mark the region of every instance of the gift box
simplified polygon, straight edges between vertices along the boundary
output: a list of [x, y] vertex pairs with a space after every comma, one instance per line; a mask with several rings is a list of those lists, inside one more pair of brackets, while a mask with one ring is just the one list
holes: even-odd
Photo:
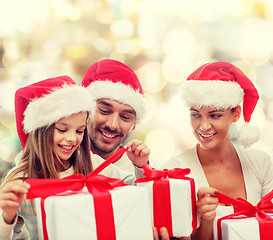
[[273, 196], [273, 192], [271, 192], [263, 197], [259, 203], [255, 206], [246, 201], [242, 199], [237, 199], [231, 198], [223, 194], [219, 193], [218, 194], [219, 203], [232, 204], [234, 208], [234, 213], [223, 217], [217, 217], [214, 221], [214, 239], [217, 240], [273, 240], [273, 205], [271, 201]]
[[162, 227], [166, 227], [171, 238], [172, 237], [185, 237], [190, 236], [192, 232], [197, 228], [198, 220], [197, 222], [196, 203], [196, 192], [195, 177], [189, 175], [191, 169], [185, 169], [177, 168], [170, 170], [166, 170], [160, 171], [148, 166], [143, 166], [144, 174], [146, 177], [136, 180], [137, 186], [148, 189], [152, 216], [154, 225], [158, 230]]
[[[120, 240], [126, 240], [153, 239], [151, 215], [149, 207], [147, 190], [132, 186], [125, 185], [122, 180], [109, 178], [101, 175], [89, 176], [85, 177], [78, 174], [62, 179], [41, 179], [27, 180], [31, 185], [27, 198], [36, 198], [38, 194], [42, 197], [35, 200], [35, 204], [37, 216], [39, 239], [52, 239], [56, 240], [79, 239]], [[56, 194], [61, 191], [62, 186], [71, 190]], [[36, 193], [37, 188], [44, 192]]]

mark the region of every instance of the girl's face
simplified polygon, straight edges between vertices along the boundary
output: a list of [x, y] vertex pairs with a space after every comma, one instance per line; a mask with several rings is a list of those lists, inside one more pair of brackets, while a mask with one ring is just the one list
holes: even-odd
[[230, 141], [229, 136], [229, 131], [232, 123], [237, 121], [240, 117], [241, 109], [239, 105], [233, 112], [230, 108], [226, 109], [218, 109], [210, 107], [203, 107], [199, 108], [193, 107], [190, 108], [191, 118], [191, 124], [193, 132], [195, 136], [201, 147], [208, 150], [212, 150], [222, 146], [225, 142]]
[[[68, 160], [76, 149], [78, 148], [82, 141], [84, 135], [84, 131], [86, 127], [87, 117], [87, 112], [81, 112], [72, 115], [66, 118], [63, 118], [56, 122], [54, 130], [53, 139], [53, 149], [55, 153], [59, 158], [60, 160], [64, 161]], [[68, 165], [70, 163], [68, 162], [67, 162]], [[65, 166], [67, 164], [65, 163], [64, 163]]]

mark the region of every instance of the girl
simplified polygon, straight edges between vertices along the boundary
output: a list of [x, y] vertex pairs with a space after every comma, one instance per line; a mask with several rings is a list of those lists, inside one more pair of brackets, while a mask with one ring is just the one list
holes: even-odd
[[[76, 173], [80, 173], [86, 175], [103, 162], [104, 160], [95, 155], [90, 156], [90, 145], [86, 125], [90, 113], [95, 107], [95, 103], [91, 95], [84, 87], [79, 87], [69, 76], [60, 76], [35, 83], [17, 90], [15, 97], [15, 108], [17, 129], [23, 150], [19, 163], [9, 172], [0, 189], [0, 239], [6, 239], [17, 238], [20, 233], [21, 226], [25, 223], [31, 239], [38, 239], [37, 222], [32, 201], [25, 199], [25, 194], [30, 186], [23, 181], [27, 178], [62, 178]], [[123, 179], [127, 183], [133, 183], [135, 179], [135, 175], [120, 171], [116, 166], [110, 165], [100, 173], [110, 177]], [[131, 146], [129, 151], [136, 159], [141, 158], [141, 152], [136, 145], [128, 142], [127, 146]], [[141, 172], [138, 172], [140, 178], [142, 176]]]
[[0, 189], [0, 206], [1, 210], [0, 219], [0, 239], [10, 239], [15, 228], [14, 235], [20, 231], [20, 225], [25, 222], [32, 239], [38, 238], [36, 216], [34, 212], [31, 201], [25, 199], [24, 194], [28, 191], [29, 185], [23, 181], [27, 178], [61, 178], [76, 173], [81, 173], [86, 175], [92, 171], [92, 166], [86, 124], [92, 105], [93, 100], [90, 94], [84, 88], [77, 86], [75, 82], [68, 76], [62, 76], [41, 81], [17, 90], [15, 96], [15, 108], [17, 129], [23, 150], [19, 164], [12, 169], [4, 181]]
[[[182, 100], [190, 107], [191, 123], [193, 133], [198, 142], [196, 146], [173, 158], [167, 162], [163, 168], [173, 168], [178, 167], [191, 169], [191, 173], [197, 177], [197, 183], [200, 188], [198, 194], [197, 209], [201, 218], [200, 227], [192, 234], [191, 239], [211, 240], [213, 236], [213, 222], [216, 215], [226, 215], [231, 208], [218, 205], [217, 192], [219, 191], [234, 198], [242, 198], [255, 205], [258, 203], [261, 198], [273, 189], [273, 168], [272, 163], [269, 157], [266, 153], [256, 150], [246, 149], [238, 145], [231, 142], [229, 132], [232, 123], [237, 122], [241, 114], [241, 110], [240, 103], [243, 102], [243, 114], [245, 122], [248, 123], [254, 110], [259, 97], [256, 89], [253, 84], [240, 69], [229, 63], [225, 62], [216, 62], [203, 65], [191, 74], [183, 85], [181, 90]], [[252, 129], [248, 126], [244, 126], [245, 130], [238, 133], [238, 139], [243, 145], [247, 146], [256, 140], [256, 134], [251, 134]], [[164, 233], [164, 240], [169, 239], [166, 236], [166, 229], [161, 229]]]

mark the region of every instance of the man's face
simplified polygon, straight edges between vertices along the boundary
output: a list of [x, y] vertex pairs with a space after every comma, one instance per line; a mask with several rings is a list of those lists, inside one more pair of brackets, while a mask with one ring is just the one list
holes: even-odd
[[121, 103], [117, 101], [106, 98], [102, 98], [97, 100], [97, 106], [95, 114], [91, 119], [89, 123], [89, 133], [91, 142], [91, 146], [92, 152], [101, 156], [110, 156], [115, 151], [117, 147], [127, 139], [130, 133], [135, 127], [136, 117], [136, 113], [132, 107], [128, 105]]

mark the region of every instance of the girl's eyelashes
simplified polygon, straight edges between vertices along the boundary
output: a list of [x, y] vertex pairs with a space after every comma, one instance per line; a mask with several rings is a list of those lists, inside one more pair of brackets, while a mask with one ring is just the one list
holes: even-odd
[[80, 134], [84, 133], [84, 131], [80, 130], [75, 131]]
[[55, 128], [60, 132], [65, 132], [67, 130], [63, 129]]

